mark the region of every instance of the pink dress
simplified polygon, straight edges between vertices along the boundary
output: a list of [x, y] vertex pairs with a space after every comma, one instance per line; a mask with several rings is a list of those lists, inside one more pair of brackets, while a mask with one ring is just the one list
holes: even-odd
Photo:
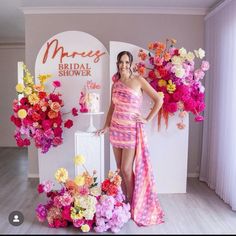
[[142, 102], [142, 94], [127, 86], [119, 80], [115, 82], [113, 89], [112, 100], [115, 106], [110, 125], [110, 142], [114, 147], [123, 148], [135, 148], [134, 175], [134, 189], [131, 210], [133, 220], [140, 226], [146, 226], [165, 222], [163, 221], [164, 214], [161, 208], [158, 200], [156, 187], [151, 165], [147, 143], [147, 139], [144, 132], [143, 125], [136, 122], [137, 115], [140, 114], [140, 110]]

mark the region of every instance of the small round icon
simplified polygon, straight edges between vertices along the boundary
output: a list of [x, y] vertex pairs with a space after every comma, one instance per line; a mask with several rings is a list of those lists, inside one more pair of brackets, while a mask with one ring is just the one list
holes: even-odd
[[14, 211], [10, 213], [8, 219], [10, 224], [14, 226], [18, 226], [22, 224], [24, 220], [24, 218], [23, 214], [19, 211]]

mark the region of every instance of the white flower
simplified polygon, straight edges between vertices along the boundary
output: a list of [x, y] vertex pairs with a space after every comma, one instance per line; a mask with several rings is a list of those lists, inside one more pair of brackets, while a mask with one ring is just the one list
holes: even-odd
[[178, 56], [173, 56], [172, 59], [172, 63], [176, 65], [180, 65], [182, 62], [181, 58]]
[[185, 58], [187, 54], [187, 53], [186, 49], [182, 47], [182, 48], [179, 49], [179, 53], [181, 57]]
[[201, 48], [197, 49], [199, 50], [194, 50], [194, 54], [195, 52], [196, 57], [201, 59], [205, 57], [205, 51]]
[[203, 49], [199, 48], [199, 51], [198, 49], [200, 59], [204, 58], [205, 56], [205, 51]]
[[183, 78], [185, 74], [185, 71], [183, 67], [181, 66], [175, 66], [174, 72], [176, 76], [176, 77], [181, 78]]
[[188, 52], [187, 56], [186, 57], [187, 60], [189, 61], [193, 61], [195, 57], [193, 53], [192, 52]]

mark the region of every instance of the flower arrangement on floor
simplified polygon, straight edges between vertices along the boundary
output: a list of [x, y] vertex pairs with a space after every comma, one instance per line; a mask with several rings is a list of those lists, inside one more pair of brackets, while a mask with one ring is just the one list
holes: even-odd
[[176, 42], [175, 38], [171, 40], [167, 39], [165, 44], [161, 42], [151, 42], [148, 47], [150, 51], [147, 53], [142, 50], [140, 50], [138, 55], [141, 61], [137, 65], [137, 69], [138, 73], [148, 80], [148, 81], [156, 91], [164, 93], [164, 103], [158, 115], [158, 129], [160, 129], [161, 117], [164, 117], [166, 128], [168, 127], [168, 117], [178, 111], [181, 120], [177, 125], [178, 129], [183, 129], [185, 126], [183, 120], [187, 113], [190, 112], [195, 115], [195, 121], [201, 121], [205, 118], [199, 114], [205, 109], [204, 96], [204, 91], [205, 89], [201, 82], [205, 75], [205, 72], [209, 69], [209, 65], [208, 61], [201, 61], [201, 64], [199, 68], [195, 69], [195, 63], [194, 61], [195, 57], [201, 60], [205, 57], [205, 51], [200, 48], [197, 50], [187, 52], [185, 48], [180, 48], [175, 47]]
[[[69, 119], [63, 122], [63, 113], [60, 111], [64, 104], [61, 98], [61, 94], [54, 91], [61, 86], [60, 81], [53, 81], [52, 84], [54, 88], [53, 92], [49, 93], [46, 93], [44, 83], [52, 76], [48, 74], [39, 76], [40, 84], [35, 84], [29, 71], [24, 64], [23, 68], [24, 74], [23, 83], [16, 84], [16, 91], [21, 98], [19, 101], [15, 99], [13, 102], [13, 115], [10, 117], [15, 126], [15, 139], [18, 146], [21, 147], [30, 145], [30, 139], [33, 138], [35, 142], [35, 146], [40, 149], [41, 149], [42, 153], [46, 153], [52, 146], [55, 147], [63, 143], [62, 135], [63, 131], [62, 127], [63, 123], [65, 128], [71, 128], [73, 125], [73, 121]], [[74, 107], [71, 112], [74, 116], [78, 116], [78, 110]]]
[[76, 176], [74, 180], [69, 179], [67, 170], [64, 168], [60, 168], [56, 171], [55, 176], [57, 182], [61, 184], [61, 189], [57, 190], [53, 190], [53, 182], [47, 181], [38, 185], [38, 193], [45, 193], [49, 199], [46, 204], [39, 204], [36, 209], [36, 214], [39, 221], [43, 223], [46, 219], [49, 226], [57, 228], [72, 225], [77, 228], [79, 228], [84, 232], [88, 232], [93, 229], [97, 232], [103, 232], [110, 229], [113, 232], [118, 232], [130, 218], [130, 205], [124, 203], [124, 196], [121, 189], [121, 178], [118, 174], [118, 171], [114, 172], [110, 171], [107, 178], [99, 186], [97, 182], [96, 172], [95, 170], [91, 176], [84, 165], [85, 159], [83, 155], [77, 155], [74, 160], [76, 165], [80, 165], [84, 167], [84, 172]]

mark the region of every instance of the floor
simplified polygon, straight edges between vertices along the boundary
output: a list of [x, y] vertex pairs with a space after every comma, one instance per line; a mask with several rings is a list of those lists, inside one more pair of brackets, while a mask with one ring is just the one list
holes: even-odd
[[[160, 225], [148, 227], [139, 227], [131, 220], [126, 224], [118, 234], [236, 234], [236, 213], [215, 194], [215, 192], [208, 188], [206, 184], [201, 182], [196, 178], [189, 178], [187, 184], [187, 194], [159, 194], [159, 199], [162, 207], [165, 213], [165, 223]], [[0, 233], [5, 234], [80, 234], [82, 232], [72, 227], [56, 229], [49, 228], [46, 223], [42, 223], [38, 222], [34, 211], [38, 203], [44, 202], [44, 198], [38, 196], [37, 189], [38, 179], [27, 179], [27, 150], [16, 148], [0, 148], [0, 184], [1, 188], [0, 195]], [[16, 210], [22, 212], [24, 216], [24, 223], [19, 226], [12, 226], [8, 221], [8, 217], [11, 212]]]

